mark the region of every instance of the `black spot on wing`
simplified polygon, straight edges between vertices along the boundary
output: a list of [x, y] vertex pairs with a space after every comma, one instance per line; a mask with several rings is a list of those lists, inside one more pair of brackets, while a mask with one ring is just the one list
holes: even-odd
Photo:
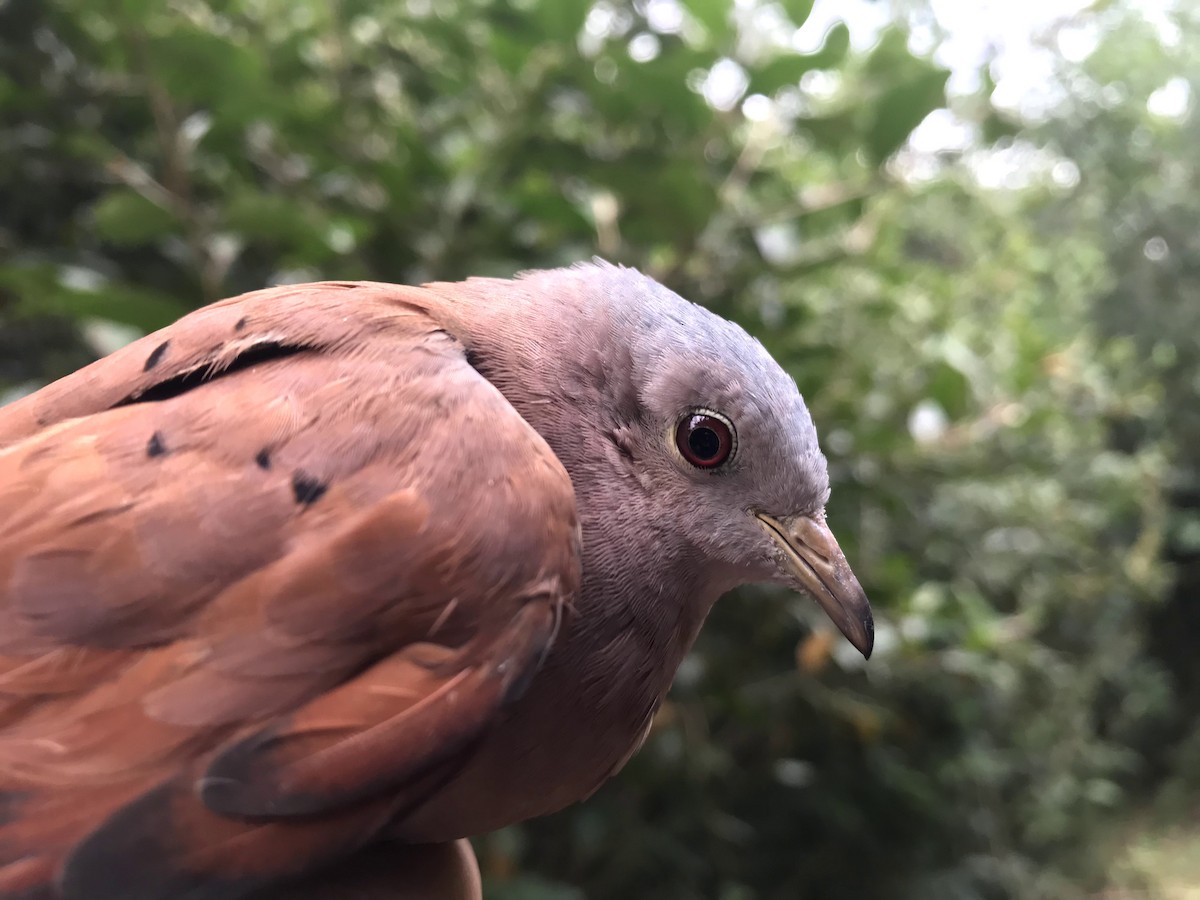
[[264, 448], [259, 450], [255, 457], [255, 462], [258, 467], [265, 471], [271, 469], [271, 454], [269, 448]]
[[148, 357], [144, 365], [144, 371], [148, 372], [158, 366], [165, 356], [170, 346], [170, 340], [164, 342], [154, 349]]
[[296, 502], [305, 506], [310, 506], [322, 497], [328, 489], [328, 485], [302, 471], [298, 471], [293, 474], [292, 485]]
[[167, 448], [163, 434], [159, 431], [155, 431], [148, 442], [147, 449], [147, 457], [152, 458], [161, 457], [167, 453]]

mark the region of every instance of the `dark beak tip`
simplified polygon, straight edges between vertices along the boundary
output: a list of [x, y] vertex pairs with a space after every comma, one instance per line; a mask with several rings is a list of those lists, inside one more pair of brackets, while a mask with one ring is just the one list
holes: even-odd
[[875, 633], [873, 613], [868, 605], [860, 611], [853, 612], [844, 608], [845, 615], [838, 620], [842, 632], [845, 637], [862, 655], [864, 659], [870, 660], [874, 649]]
[[866, 660], [870, 659], [872, 655], [874, 647], [874, 628], [873, 619], [869, 617], [863, 621], [865, 635], [862, 644], [858, 648]]
[[[862, 655], [864, 659], [869, 660], [874, 650], [875, 636], [874, 614], [866, 595], [851, 574], [853, 590], [847, 592], [836, 605], [836, 613], [826, 605], [826, 610], [844, 636]], [[830, 591], [831, 598], [834, 593]]]

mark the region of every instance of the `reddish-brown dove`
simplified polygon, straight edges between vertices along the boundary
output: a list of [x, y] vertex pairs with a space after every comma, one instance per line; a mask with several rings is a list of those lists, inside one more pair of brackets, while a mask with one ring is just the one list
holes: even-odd
[[373, 283], [313, 283], [254, 292], [205, 308], [0, 411], [0, 898], [7, 900], [228, 900], [245, 897], [478, 897], [478, 876], [464, 838], [557, 810], [589, 796], [633, 755], [714, 600], [740, 583], [774, 581], [810, 593], [860, 651], [870, 654], [873, 631], [869, 605], [824, 519], [829, 480], [813, 424], [793, 381], [744, 331], [630, 269], [594, 264], [518, 277], [410, 287]]

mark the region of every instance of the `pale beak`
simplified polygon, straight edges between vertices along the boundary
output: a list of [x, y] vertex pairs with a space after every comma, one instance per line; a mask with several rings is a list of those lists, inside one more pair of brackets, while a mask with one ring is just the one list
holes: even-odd
[[760, 513], [755, 513], [769, 536], [782, 548], [785, 572], [793, 586], [811, 595], [848, 640], [868, 659], [871, 655], [874, 638], [873, 616], [867, 597], [847, 562], [834, 536], [826, 524], [823, 512], [813, 516], [798, 516], [782, 520]]

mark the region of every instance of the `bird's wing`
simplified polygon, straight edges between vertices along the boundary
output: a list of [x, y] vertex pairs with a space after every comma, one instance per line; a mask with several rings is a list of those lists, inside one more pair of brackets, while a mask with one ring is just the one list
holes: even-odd
[[462, 348], [423, 305], [422, 291], [381, 285], [327, 284], [256, 292], [201, 311], [0, 412], [0, 898], [223, 898], [340, 855], [366, 841], [389, 820], [432, 795], [460, 767], [489, 725], [535, 674], [579, 579], [579, 534], [570, 478], [543, 440], [467, 362]]

